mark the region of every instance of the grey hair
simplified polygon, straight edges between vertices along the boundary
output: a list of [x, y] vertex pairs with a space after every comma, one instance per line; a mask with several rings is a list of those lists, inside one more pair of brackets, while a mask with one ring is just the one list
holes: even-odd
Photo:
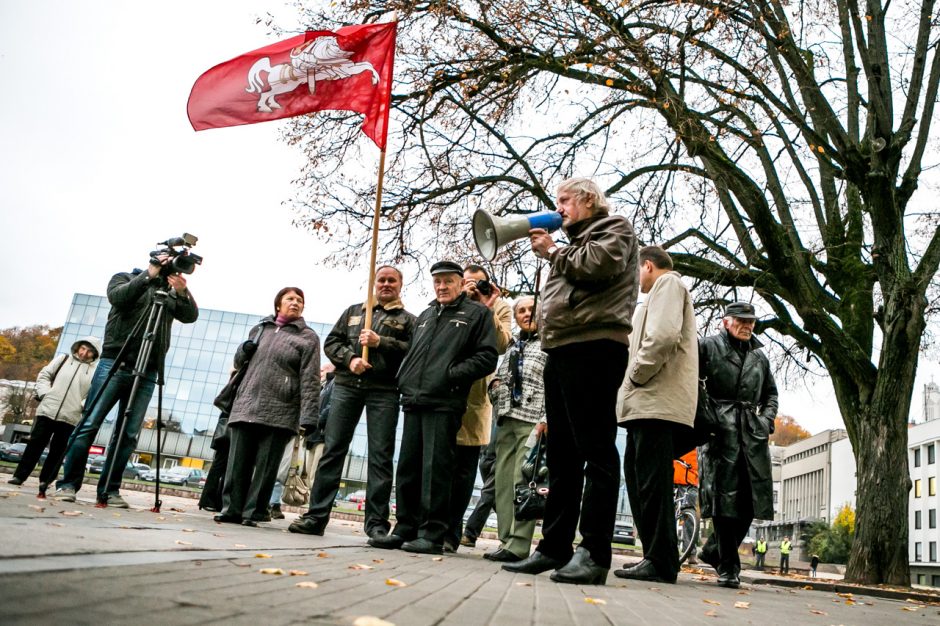
[[569, 191], [574, 194], [579, 198], [588, 200], [592, 214], [603, 213], [609, 213], [610, 209], [610, 205], [607, 198], [604, 193], [597, 184], [591, 179], [580, 177], [565, 179], [557, 186], [557, 192]]

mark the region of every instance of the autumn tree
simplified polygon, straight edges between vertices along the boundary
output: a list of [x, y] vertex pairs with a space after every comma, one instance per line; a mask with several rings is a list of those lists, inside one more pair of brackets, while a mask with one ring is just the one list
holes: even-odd
[[[935, 0], [790, 2], [778, 0], [578, 0], [467, 0], [454, 2], [389, 0], [380, 7], [398, 10], [401, 18], [388, 172], [382, 214], [381, 254], [389, 261], [472, 256], [469, 220], [474, 208], [499, 213], [553, 208], [553, 186], [574, 173], [600, 180], [618, 209], [632, 218], [642, 240], [668, 246], [680, 271], [694, 282], [697, 305], [712, 310], [730, 299], [753, 299], [764, 313], [758, 331], [789, 359], [785, 374], [824, 369], [832, 383], [857, 460], [858, 516], [847, 580], [908, 585], [906, 426], [921, 345], [930, 314], [937, 311], [940, 238], [937, 213], [918, 192], [930, 147], [940, 71]], [[359, 259], [368, 242], [375, 181], [350, 162], [374, 163], [374, 148], [358, 137], [359, 118], [352, 114], [332, 113], [293, 119], [284, 136], [308, 154], [296, 204], [299, 222], [333, 243], [336, 259]], [[347, 0], [308, 13], [305, 21], [316, 26], [371, 17], [371, 2]], [[525, 243], [505, 249], [494, 268], [505, 286], [527, 258]]]
[[27, 327], [13, 327], [0, 331], [0, 379], [19, 380], [35, 380], [40, 370], [53, 359], [63, 327], [53, 328], [43, 325], [36, 325]]
[[770, 437], [770, 442], [778, 446], [787, 446], [812, 436], [810, 432], [803, 428], [792, 416], [782, 415], [778, 415], [775, 419], [775, 427], [774, 432]]

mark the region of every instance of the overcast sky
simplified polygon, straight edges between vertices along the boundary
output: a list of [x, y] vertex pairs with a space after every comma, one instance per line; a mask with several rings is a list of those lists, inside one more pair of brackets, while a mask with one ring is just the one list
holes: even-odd
[[[211, 66], [275, 41], [256, 20], [270, 10], [284, 26], [296, 19], [284, 0], [213, 0], [148, 3], [112, 1], [0, 0], [0, 76], [6, 95], [0, 101], [0, 231], [3, 237], [0, 249], [0, 328], [37, 324], [62, 325], [74, 292], [103, 294], [109, 277], [116, 272], [144, 266], [157, 241], [189, 232], [200, 238], [194, 251], [207, 259], [188, 280], [201, 307], [253, 313], [267, 313], [277, 289], [296, 284], [306, 292], [306, 319], [332, 323], [346, 306], [365, 297], [367, 250], [359, 271], [332, 270], [316, 263], [325, 253], [317, 239], [293, 227], [287, 202], [303, 159], [299, 151], [276, 140], [280, 122], [194, 132], [186, 118], [186, 102], [194, 80]], [[781, 412], [794, 416], [813, 433], [842, 424], [828, 381], [812, 385], [781, 382]], [[940, 382], [940, 365], [923, 358], [911, 413], [920, 415], [922, 384], [934, 377]], [[418, 314], [431, 294], [419, 286], [406, 289], [403, 300], [409, 309]]]

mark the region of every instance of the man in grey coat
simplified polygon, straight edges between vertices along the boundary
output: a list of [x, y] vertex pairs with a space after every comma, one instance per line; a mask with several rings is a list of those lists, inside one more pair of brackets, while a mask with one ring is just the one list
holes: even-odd
[[631, 338], [632, 354], [621, 390], [621, 423], [628, 431], [624, 461], [624, 476], [631, 508], [642, 545], [644, 558], [639, 564], [615, 571], [616, 577], [656, 582], [675, 583], [679, 569], [677, 538], [673, 499], [673, 460], [689, 451], [680, 444], [691, 437], [697, 400], [698, 358], [695, 315], [689, 290], [675, 271], [669, 254], [659, 246], [646, 246], [639, 251], [639, 272], [640, 290], [647, 296], [635, 311]]

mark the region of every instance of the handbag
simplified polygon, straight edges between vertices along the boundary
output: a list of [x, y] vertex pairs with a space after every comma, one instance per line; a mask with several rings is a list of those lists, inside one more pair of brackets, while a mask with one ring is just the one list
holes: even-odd
[[547, 450], [547, 436], [543, 433], [521, 469], [523, 477], [527, 482], [518, 483], [515, 487], [514, 504], [514, 516], [517, 521], [527, 521], [540, 519], [544, 517], [547, 498], [549, 491], [548, 483]]
[[698, 379], [698, 397], [694, 422], [694, 430], [699, 443], [707, 442], [713, 434], [717, 432], [719, 422], [717, 409], [708, 392], [705, 379]]
[[303, 437], [302, 431], [301, 434], [294, 438], [293, 448], [290, 467], [288, 471], [288, 476], [285, 481], [283, 493], [281, 498], [284, 503], [291, 506], [301, 506], [306, 503], [309, 495], [309, 490], [307, 484], [306, 453], [301, 467], [298, 463], [298, 458], [300, 442]]

